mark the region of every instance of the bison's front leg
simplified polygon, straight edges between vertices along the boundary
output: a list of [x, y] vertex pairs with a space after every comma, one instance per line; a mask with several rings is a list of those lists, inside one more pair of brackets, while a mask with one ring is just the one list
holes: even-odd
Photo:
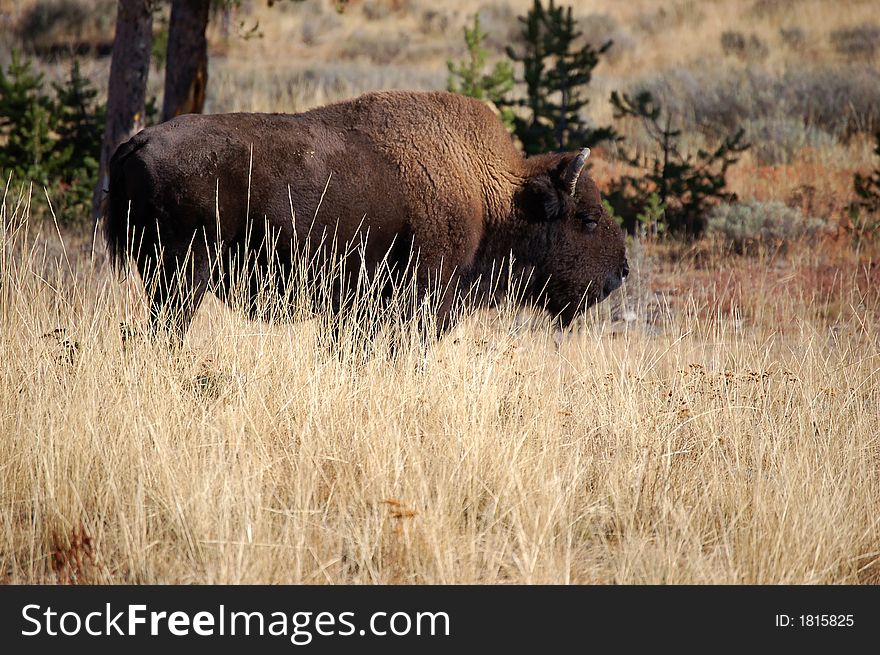
[[458, 292], [458, 284], [461, 277], [457, 271], [445, 271], [441, 269], [428, 274], [419, 282], [421, 311], [418, 317], [420, 331], [424, 339], [431, 341], [439, 339], [454, 326], [454, 307]]
[[438, 339], [455, 325], [456, 306], [461, 294], [469, 291], [460, 287], [468, 277], [480, 242], [481, 232], [481, 220], [478, 206], [463, 205], [463, 208], [452, 207], [446, 212], [441, 212], [431, 221], [414, 228], [415, 237], [414, 246], [419, 316], [425, 338], [432, 340]]

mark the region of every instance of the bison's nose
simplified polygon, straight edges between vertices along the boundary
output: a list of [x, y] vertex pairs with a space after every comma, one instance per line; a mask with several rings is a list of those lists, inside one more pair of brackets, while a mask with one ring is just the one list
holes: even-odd
[[623, 278], [619, 271], [611, 274], [607, 277], [602, 289], [604, 298], [608, 296], [622, 285]]
[[629, 269], [627, 260], [624, 260], [620, 270], [621, 278], [626, 278], [629, 274]]

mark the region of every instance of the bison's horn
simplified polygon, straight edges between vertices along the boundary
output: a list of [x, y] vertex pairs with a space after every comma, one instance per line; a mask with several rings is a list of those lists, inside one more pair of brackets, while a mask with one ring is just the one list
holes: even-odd
[[566, 170], [564, 179], [568, 182], [571, 196], [575, 195], [578, 180], [583, 169], [586, 161], [591, 152], [589, 148], [583, 148], [577, 156], [569, 165]]

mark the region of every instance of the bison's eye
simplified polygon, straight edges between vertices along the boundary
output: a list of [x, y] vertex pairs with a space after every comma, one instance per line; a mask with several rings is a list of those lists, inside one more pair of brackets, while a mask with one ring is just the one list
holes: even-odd
[[593, 206], [579, 209], [576, 214], [577, 221], [587, 233], [594, 231], [603, 215], [602, 208]]
[[581, 217], [581, 222], [583, 229], [587, 232], [592, 232], [596, 229], [598, 225], [599, 217], [595, 215], [586, 215]]

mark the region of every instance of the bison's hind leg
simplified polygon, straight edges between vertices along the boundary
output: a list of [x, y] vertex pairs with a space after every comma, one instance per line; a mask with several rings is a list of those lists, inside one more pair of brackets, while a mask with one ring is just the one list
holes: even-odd
[[270, 308], [267, 275], [265, 268], [258, 262], [254, 253], [250, 251], [241, 243], [234, 243], [227, 247], [218, 259], [218, 265], [213, 269], [210, 287], [216, 296], [229, 307], [242, 312], [251, 320], [261, 320], [268, 317]]
[[164, 336], [176, 343], [181, 342], [189, 327], [195, 313], [202, 301], [210, 279], [210, 261], [205, 248], [195, 245], [184, 253], [178, 254], [171, 252], [146, 252], [138, 255], [137, 263], [150, 304], [150, 329], [154, 336]]

